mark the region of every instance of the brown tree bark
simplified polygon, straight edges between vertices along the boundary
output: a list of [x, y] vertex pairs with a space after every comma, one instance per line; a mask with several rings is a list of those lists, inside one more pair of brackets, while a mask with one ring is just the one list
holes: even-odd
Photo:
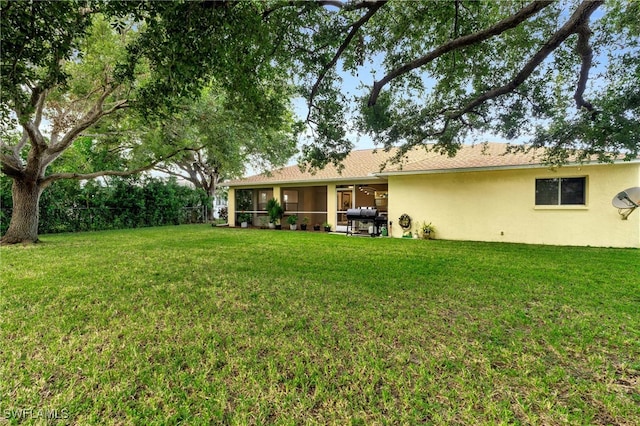
[[9, 227], [7, 231], [0, 241], [0, 244], [33, 243], [38, 242], [39, 202], [44, 186], [40, 183], [36, 181], [23, 178], [14, 178], [12, 186], [12, 190], [13, 210]]

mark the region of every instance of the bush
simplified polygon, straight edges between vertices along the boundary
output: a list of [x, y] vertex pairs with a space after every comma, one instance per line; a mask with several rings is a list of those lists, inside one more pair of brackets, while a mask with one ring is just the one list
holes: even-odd
[[[82, 184], [78, 181], [64, 180], [56, 182], [43, 192], [40, 202], [40, 213], [39, 232], [43, 234], [49, 233], [70, 232], [125, 228], [131, 228], [202, 222], [206, 221], [206, 210], [209, 200], [204, 192], [179, 184], [174, 177], [166, 180], [150, 177], [143, 178], [131, 177], [128, 178], [111, 178], [104, 184], [94, 180]], [[11, 180], [4, 175], [0, 180], [1, 197], [0, 222], [0, 232], [4, 233], [8, 227], [11, 215]]]

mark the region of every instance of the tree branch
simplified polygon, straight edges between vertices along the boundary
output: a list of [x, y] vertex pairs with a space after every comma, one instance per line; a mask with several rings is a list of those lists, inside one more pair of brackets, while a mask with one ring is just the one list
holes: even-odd
[[20, 162], [16, 161], [16, 159], [13, 155], [11, 156], [4, 154], [0, 154], [0, 159], [1, 171], [7, 175], [11, 177], [17, 177], [23, 174], [23, 170], [24, 166]]
[[5, 163], [5, 162], [15, 168], [21, 170], [23, 167], [23, 162], [20, 153], [26, 145], [29, 140], [28, 133], [24, 130], [23, 130], [21, 139], [16, 145], [12, 146], [7, 144], [3, 141], [0, 141], [0, 149], [11, 152], [11, 156], [3, 153], [0, 162]]
[[0, 140], [0, 158], [0, 164], [4, 173], [10, 176], [17, 176], [23, 172], [24, 168], [23, 160], [19, 154], [29, 140], [28, 133], [23, 129], [21, 140], [16, 145], [12, 146], [5, 143], [4, 141]]
[[[339, 47], [331, 61], [323, 67], [323, 68], [311, 91], [308, 102], [309, 107], [311, 106], [321, 84], [329, 69], [333, 68], [342, 54], [349, 45], [359, 30], [380, 8], [386, 4], [387, 0], [375, 2], [363, 2], [363, 7], [367, 7], [369, 8], [368, 12], [352, 25], [349, 33]], [[307, 119], [308, 119], [312, 109], [309, 108], [309, 113]]]
[[[350, 11], [362, 9], [370, 9], [374, 7], [379, 8], [378, 4], [381, 1], [377, 0], [365, 0], [360, 2], [340, 2], [332, 1], [334, 2], [326, 1], [325, 2], [328, 6], [330, 2], [335, 6], [335, 3], [342, 3], [342, 6], [336, 6], [340, 8], [345, 11]], [[386, 4], [386, 1], [382, 2]]]
[[203, 188], [209, 187], [209, 178], [211, 178], [211, 170], [203, 159], [198, 151], [198, 161], [194, 164], [197, 166], [196, 171], [198, 175]]
[[314, 4], [321, 7], [332, 6], [345, 11], [351, 11], [365, 8], [369, 8], [377, 2], [377, 0], [366, 0], [353, 3], [341, 0], [316, 0], [312, 2], [305, 0], [299, 1], [290, 1], [284, 4], [280, 4], [270, 9], [265, 10], [262, 14], [263, 19], [268, 17], [272, 13], [280, 9], [294, 6], [306, 6], [310, 4]]
[[190, 151], [187, 156], [183, 159], [175, 162], [175, 165], [189, 175], [189, 178], [187, 179], [195, 185], [198, 186], [200, 182], [199, 177], [195, 169], [194, 170], [194, 165], [196, 161], [194, 153], [197, 155], [200, 151]]
[[153, 168], [159, 171], [184, 179], [192, 183], [196, 188], [200, 188], [210, 193], [212, 187], [215, 187], [216, 174], [207, 164], [201, 154], [201, 149], [189, 152], [191, 155], [179, 161], [174, 161], [173, 165], [180, 169], [184, 174], [176, 171], [169, 166], [159, 165]]
[[192, 181], [192, 177], [189, 174], [185, 175], [181, 173], [175, 171], [169, 167], [167, 167], [156, 165], [154, 169], [161, 172], [184, 179], [194, 184], [195, 185], [196, 183]]
[[[449, 115], [448, 119], [455, 119], [472, 110], [486, 101], [500, 96], [513, 91], [524, 82], [543, 61], [550, 54], [556, 49], [571, 35], [577, 32], [588, 20], [590, 16], [603, 2], [602, 0], [584, 0], [569, 19], [545, 44], [525, 65], [517, 75], [505, 85], [488, 91], [475, 98], [462, 109], [455, 112]], [[583, 69], [586, 68], [583, 61]]]
[[172, 152], [165, 156], [159, 158], [159, 159], [137, 169], [125, 171], [107, 170], [84, 174], [78, 173], [58, 173], [50, 175], [43, 179], [40, 183], [45, 187], [58, 180], [65, 179], [88, 180], [104, 176], [129, 176], [153, 169], [155, 167], [160, 163], [165, 161], [168, 159], [173, 157], [181, 152], [192, 150], [192, 148], [182, 148]]
[[[193, 180], [197, 181], [197, 177], [194, 172], [192, 166], [193, 162], [193, 158], [192, 153], [190, 153], [191, 155], [185, 159], [184, 159], [180, 161], [175, 161], [174, 164], [176, 167], [189, 175], [189, 179], [193, 179]], [[170, 167], [166, 167], [167, 169]]]
[[584, 108], [592, 113], [592, 119], [595, 119], [597, 112], [591, 103], [585, 100], [583, 96], [586, 89], [586, 85], [589, 77], [589, 72], [592, 65], [593, 52], [589, 42], [591, 31], [587, 21], [580, 23], [577, 29], [578, 39], [576, 49], [582, 60], [580, 73], [574, 97], [575, 102], [578, 109]]
[[460, 0], [455, 0], [454, 4], [455, 8], [454, 25], [453, 32], [453, 36], [454, 38], [458, 38], [459, 34], [459, 16]]
[[28, 139], [35, 150], [39, 152], [46, 150], [48, 147], [43, 135], [33, 122], [27, 122], [22, 125], [24, 132], [28, 135]]
[[128, 107], [128, 100], [126, 99], [115, 102], [113, 106], [106, 110], [103, 109], [106, 98], [116, 90], [117, 86], [111, 86], [101, 95], [94, 105], [70, 131], [66, 133], [62, 139], [48, 149], [46, 158], [44, 164], [48, 164], [56, 158], [69, 147], [78, 136], [85, 130], [97, 122], [103, 117], [111, 114], [117, 110]]
[[342, 9], [345, 5], [345, 1], [335, 0], [319, 0], [315, 3], [322, 7], [327, 6], [331, 6]]
[[[460, 0], [455, 0], [455, 15], [454, 19], [453, 38], [458, 38], [459, 36], [459, 16]], [[457, 68], [456, 67], [456, 53], [454, 50], [453, 55], [453, 69]]]
[[34, 149], [38, 152], [46, 150], [48, 146], [39, 128], [41, 117], [47, 92], [38, 86], [32, 89], [30, 100], [30, 104], [36, 109], [36, 115], [35, 120], [31, 120], [31, 117], [26, 115], [26, 112], [19, 107], [20, 103], [14, 99], [14, 111], [23, 129], [23, 135], [20, 143], [13, 147], [14, 155], [19, 157], [19, 153], [25, 145], [28, 140]]
[[372, 91], [369, 98], [368, 105], [371, 106], [375, 105], [381, 89], [387, 84], [396, 78], [413, 70], [429, 63], [447, 53], [461, 48], [481, 42], [517, 26], [546, 7], [554, 2], [545, 0], [543, 1], [535, 1], [526, 6], [516, 13], [500, 21], [490, 28], [457, 38], [441, 45], [427, 54], [419, 58], [409, 62], [391, 71], [380, 80], [374, 83]]
[[[42, 115], [46, 98], [48, 94], [49, 90], [42, 90], [39, 94], [36, 101], [35, 106], [35, 112], [34, 125], [39, 128], [41, 123]], [[34, 95], [36, 92], [34, 89]]]

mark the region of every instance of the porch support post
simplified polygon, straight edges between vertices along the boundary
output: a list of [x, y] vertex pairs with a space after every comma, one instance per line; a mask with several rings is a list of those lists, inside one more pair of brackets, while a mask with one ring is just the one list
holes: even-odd
[[228, 226], [232, 227], [236, 226], [235, 220], [236, 216], [236, 203], [235, 188], [229, 188], [228, 195]]
[[327, 184], [327, 222], [332, 225], [332, 230], [335, 231], [337, 224], [336, 225], [337, 213], [337, 197], [336, 184]]

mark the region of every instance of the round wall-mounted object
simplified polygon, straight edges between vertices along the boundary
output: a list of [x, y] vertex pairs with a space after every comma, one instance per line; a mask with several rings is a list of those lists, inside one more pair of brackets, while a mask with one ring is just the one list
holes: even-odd
[[402, 214], [399, 219], [399, 225], [405, 230], [410, 228], [411, 226], [411, 217], [407, 214]]

